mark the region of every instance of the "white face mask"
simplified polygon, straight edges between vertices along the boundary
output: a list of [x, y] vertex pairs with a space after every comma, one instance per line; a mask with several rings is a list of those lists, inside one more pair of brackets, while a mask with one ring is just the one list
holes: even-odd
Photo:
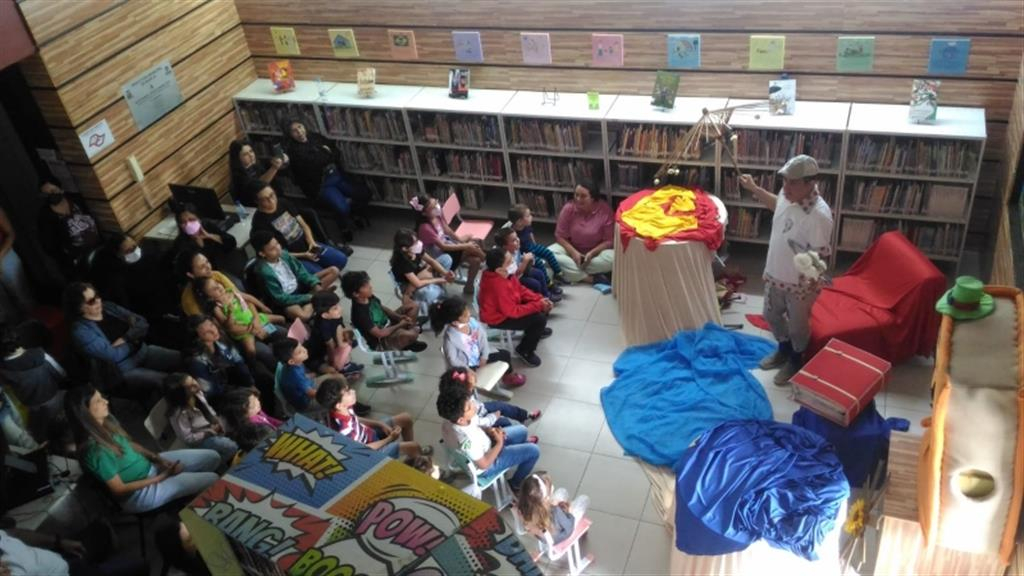
[[431, 216], [434, 217], [440, 217], [442, 213], [441, 209], [438, 207], [436, 207], [431, 210]]
[[415, 255], [420, 255], [423, 251], [423, 245], [422, 241], [418, 240], [417, 239], [416, 243], [411, 246], [410, 251]]
[[470, 325], [468, 324], [470, 323], [455, 322], [454, 325], [457, 329], [463, 329]]
[[518, 265], [517, 263], [513, 261], [510, 265], [506, 267], [506, 270], [509, 276], [511, 276], [515, 275], [518, 269]]
[[124, 259], [126, 263], [131, 264], [137, 263], [142, 258], [142, 251], [140, 246], [136, 246], [134, 250], [128, 254], [124, 255]]

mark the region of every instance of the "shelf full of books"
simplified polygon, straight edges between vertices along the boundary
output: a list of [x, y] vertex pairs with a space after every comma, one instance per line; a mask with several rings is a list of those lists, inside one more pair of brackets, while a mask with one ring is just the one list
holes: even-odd
[[469, 215], [489, 217], [499, 219], [505, 219], [510, 205], [507, 190], [496, 188], [470, 185], [446, 183], [433, 183], [427, 187], [427, 194], [443, 203], [447, 198], [453, 194], [457, 196], [461, 207], [461, 211]]
[[881, 234], [893, 230], [899, 230], [928, 257], [941, 262], [957, 262], [959, 259], [964, 226], [950, 223], [923, 223], [898, 220], [879, 220], [843, 215], [838, 242], [837, 251], [859, 253], [865, 251]]

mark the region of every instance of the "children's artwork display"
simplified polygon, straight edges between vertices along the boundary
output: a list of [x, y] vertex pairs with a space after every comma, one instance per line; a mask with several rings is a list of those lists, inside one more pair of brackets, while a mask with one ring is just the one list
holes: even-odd
[[539, 65], [547, 65], [552, 64], [550, 40], [550, 35], [547, 33], [529, 33], [523, 32], [521, 36], [522, 52], [524, 64]]
[[658, 71], [656, 74], [655, 83], [652, 95], [652, 100], [651, 105], [659, 108], [670, 109], [674, 107], [675, 100], [678, 90], [680, 78], [679, 74], [665, 71]]
[[484, 61], [480, 33], [477, 31], [452, 31], [452, 40], [456, 60], [460, 62], [467, 62], [480, 63]]
[[928, 71], [932, 75], [964, 75], [967, 70], [971, 42], [970, 38], [935, 38], [931, 40]]
[[490, 505], [332, 431], [298, 414], [197, 498], [180, 515], [195, 539], [204, 561], [227, 574], [286, 574], [300, 576], [327, 574], [379, 574], [387, 576], [465, 574], [541, 575], [512, 529]]
[[772, 115], [791, 115], [795, 113], [796, 99], [796, 79], [782, 79], [769, 81], [769, 110]]
[[701, 62], [701, 40], [699, 34], [667, 34], [667, 64], [668, 68], [696, 69], [700, 68]]
[[334, 56], [340, 58], [355, 58], [359, 56], [358, 49], [353, 29], [335, 29], [331, 28], [328, 32]]
[[836, 68], [837, 72], [871, 72], [873, 68], [875, 51], [875, 36], [840, 36], [837, 41]]
[[290, 27], [270, 27], [270, 31], [276, 54], [281, 55], [300, 55], [300, 50], [294, 28]]
[[291, 91], [295, 89], [295, 80], [291, 64], [289, 60], [272, 61], [268, 66], [270, 79], [272, 83], [275, 93], [281, 93]]
[[375, 68], [371, 67], [361, 68], [357, 70], [357, 95], [362, 98], [370, 98], [374, 96], [376, 92], [375, 87]]
[[592, 65], [596, 67], [619, 67], [623, 66], [624, 56], [624, 42], [622, 34], [602, 34], [596, 33], [592, 35]]
[[911, 99], [909, 106], [909, 119], [911, 123], [927, 124], [934, 123], [937, 115], [938, 99], [938, 90], [941, 84], [940, 80], [916, 79], [913, 82]]
[[749, 70], [780, 70], [784, 68], [785, 45], [785, 36], [777, 35], [751, 35], [749, 50]]
[[469, 69], [453, 68], [449, 72], [449, 97], [454, 98], [468, 98], [470, 83], [470, 73]]
[[387, 32], [390, 51], [392, 58], [400, 60], [414, 60], [418, 58], [417, 48], [415, 38], [414, 31], [410, 30], [397, 30], [389, 29]]

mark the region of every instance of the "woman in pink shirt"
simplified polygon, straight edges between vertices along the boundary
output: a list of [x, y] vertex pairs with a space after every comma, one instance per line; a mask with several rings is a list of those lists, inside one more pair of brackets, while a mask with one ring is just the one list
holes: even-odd
[[573, 201], [565, 204], [560, 212], [555, 231], [556, 243], [549, 247], [562, 268], [564, 278], [572, 283], [583, 282], [594, 284], [609, 284], [614, 258], [613, 241], [614, 219], [610, 206], [598, 198], [596, 184], [587, 180], [580, 180], [575, 189]]

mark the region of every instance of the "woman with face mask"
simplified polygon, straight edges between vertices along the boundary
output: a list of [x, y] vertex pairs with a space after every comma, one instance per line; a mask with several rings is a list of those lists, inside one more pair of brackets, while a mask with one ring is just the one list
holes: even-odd
[[151, 319], [169, 305], [170, 292], [163, 286], [158, 269], [158, 258], [148, 250], [144, 251], [134, 238], [120, 233], [115, 233], [108, 238], [92, 259], [88, 277], [95, 287], [108, 300], [136, 312], [146, 318]]
[[190, 204], [182, 204], [174, 207], [176, 221], [178, 225], [179, 233], [174, 242], [172, 248], [173, 254], [180, 254], [188, 248], [193, 247], [200, 249], [216, 269], [226, 270], [235, 275], [241, 276], [244, 266], [245, 255], [237, 250], [237, 242], [232, 235], [218, 229], [213, 222], [201, 218], [198, 213], [196, 207]]
[[446, 293], [444, 285], [454, 280], [454, 274], [443, 267], [440, 263], [424, 252], [423, 244], [411, 229], [398, 229], [394, 237], [393, 253], [390, 261], [392, 276], [402, 292], [403, 306], [416, 302], [420, 310], [419, 316], [426, 316], [428, 308]]

